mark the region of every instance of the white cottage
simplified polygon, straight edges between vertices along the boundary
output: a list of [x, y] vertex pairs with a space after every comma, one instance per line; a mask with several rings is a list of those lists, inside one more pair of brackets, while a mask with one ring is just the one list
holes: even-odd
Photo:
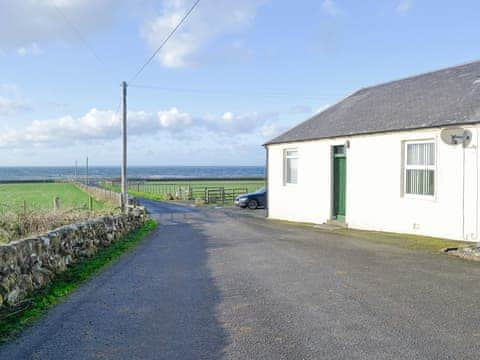
[[479, 241], [479, 160], [478, 141], [480, 122], [480, 61], [362, 89], [329, 108], [265, 144], [267, 155], [268, 218], [321, 224], [332, 221], [342, 222], [353, 228], [424, 235], [460, 240]]

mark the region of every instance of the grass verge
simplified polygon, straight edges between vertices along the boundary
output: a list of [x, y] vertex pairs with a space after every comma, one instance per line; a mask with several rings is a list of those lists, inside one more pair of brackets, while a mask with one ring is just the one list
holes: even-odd
[[4, 342], [21, 331], [27, 325], [38, 318], [48, 310], [61, 301], [80, 285], [91, 278], [107, 265], [118, 259], [125, 252], [132, 249], [156, 227], [156, 221], [149, 219], [142, 227], [128, 235], [123, 240], [112, 243], [109, 247], [102, 249], [92, 258], [84, 259], [74, 264], [64, 272], [56, 276], [49, 285], [42, 289], [35, 291], [21, 309], [11, 310], [7, 313], [5, 309], [0, 315], [0, 342]]
[[163, 195], [161, 194], [155, 194], [143, 192], [140, 192], [129, 190], [128, 193], [133, 196], [135, 197], [158, 201], [163, 201], [165, 200]]
[[373, 242], [382, 244], [395, 246], [407, 249], [434, 252], [438, 252], [445, 248], [465, 246], [472, 243], [432, 237], [406, 234], [359, 230], [353, 229], [339, 229], [334, 231], [334, 233], [350, 236], [367, 240]]
[[[128, 194], [135, 197], [143, 198], [151, 200], [159, 201], [163, 201], [165, 200], [163, 194], [156, 194], [145, 192], [140, 192], [129, 189]], [[104, 185], [100, 186], [105, 189], [111, 190], [116, 192], [120, 192], [120, 186], [102, 184]]]
[[[439, 252], [443, 249], [453, 247], [459, 247], [473, 244], [469, 242], [458, 241], [441, 238], [431, 237], [418, 235], [397, 233], [374, 231], [361, 230], [349, 228], [343, 228], [339, 229], [333, 229], [329, 230], [325, 229], [319, 229], [319, 231], [346, 236], [353, 237], [385, 245], [389, 245], [407, 249], [434, 252]], [[307, 227], [313, 228], [315, 224], [309, 223], [294, 222], [283, 220], [270, 219], [270, 221], [280, 224], [284, 224], [292, 226]]]

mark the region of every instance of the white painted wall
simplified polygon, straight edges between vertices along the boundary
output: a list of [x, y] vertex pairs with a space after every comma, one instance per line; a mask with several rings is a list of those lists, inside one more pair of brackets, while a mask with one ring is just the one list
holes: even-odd
[[[440, 129], [431, 129], [358, 136], [283, 144], [269, 145], [268, 184], [269, 218], [302, 222], [323, 223], [331, 218], [332, 160], [331, 156], [332, 146], [345, 144], [348, 139], [351, 145], [347, 150], [346, 222], [349, 227], [361, 229], [416, 234], [460, 240], [476, 241], [479, 237], [478, 233], [479, 219], [479, 204], [478, 193], [479, 179], [478, 126], [463, 127], [472, 131], [473, 138], [469, 146], [465, 149], [460, 145], [453, 146], [443, 143], [440, 137]], [[436, 140], [436, 186], [434, 198], [413, 198], [403, 194], [403, 153], [402, 146], [406, 140]], [[298, 148], [298, 183], [294, 185], [284, 185], [284, 165], [283, 152], [288, 148]]]

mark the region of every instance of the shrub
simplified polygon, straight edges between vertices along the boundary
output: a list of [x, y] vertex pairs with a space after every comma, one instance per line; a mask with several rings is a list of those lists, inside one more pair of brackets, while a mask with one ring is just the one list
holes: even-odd
[[7, 211], [0, 215], [0, 242], [6, 243], [32, 235], [48, 231], [61, 226], [69, 224], [76, 223], [112, 212], [110, 211], [88, 211], [84, 209], [65, 209], [61, 211], [31, 210], [26, 212], [18, 213], [11, 211]]

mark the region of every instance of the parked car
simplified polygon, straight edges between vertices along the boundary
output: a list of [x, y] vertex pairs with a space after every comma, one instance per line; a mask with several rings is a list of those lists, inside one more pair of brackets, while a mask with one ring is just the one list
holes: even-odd
[[252, 193], [242, 194], [235, 198], [235, 205], [243, 208], [256, 209], [260, 207], [265, 207], [266, 199], [266, 189], [267, 188], [263, 187]]

